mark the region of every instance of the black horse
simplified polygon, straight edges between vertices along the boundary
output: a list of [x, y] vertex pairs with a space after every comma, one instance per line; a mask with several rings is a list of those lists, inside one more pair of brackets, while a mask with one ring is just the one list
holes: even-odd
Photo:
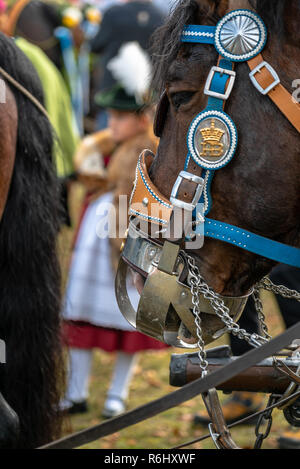
[[[53, 133], [48, 120], [28, 98], [6, 82], [6, 102], [0, 105], [1, 138], [0, 155], [0, 283], [1, 287], [0, 302], [0, 338], [6, 343], [6, 364], [0, 364], [0, 391], [5, 399], [0, 399], [0, 447], [29, 448], [35, 447], [58, 436], [60, 432], [60, 418], [58, 406], [62, 391], [64, 372], [60, 334], [60, 272], [56, 249], [57, 234], [59, 227], [59, 194], [58, 183], [52, 161]], [[38, 101], [43, 102], [42, 87], [33, 66], [12, 40], [0, 33], [0, 66], [32, 94]], [[19, 415], [20, 430], [17, 436], [17, 420], [6, 403]]]

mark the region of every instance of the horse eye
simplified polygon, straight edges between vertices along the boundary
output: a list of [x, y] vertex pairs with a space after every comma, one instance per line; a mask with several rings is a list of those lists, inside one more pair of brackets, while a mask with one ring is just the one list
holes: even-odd
[[177, 111], [181, 105], [186, 104], [190, 101], [193, 96], [194, 96], [195, 92], [189, 91], [181, 91], [183, 92], [179, 92], [171, 94], [170, 98], [174, 107], [175, 107]]

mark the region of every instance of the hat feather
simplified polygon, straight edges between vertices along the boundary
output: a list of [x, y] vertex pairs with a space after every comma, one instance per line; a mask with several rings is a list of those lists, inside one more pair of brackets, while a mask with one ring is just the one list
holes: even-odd
[[108, 64], [107, 67], [111, 72], [113, 76], [123, 87], [129, 95], [135, 96], [137, 102], [142, 104], [149, 90], [151, 79], [152, 68], [149, 56], [141, 47], [138, 42], [129, 42], [122, 45], [117, 56], [112, 59]]

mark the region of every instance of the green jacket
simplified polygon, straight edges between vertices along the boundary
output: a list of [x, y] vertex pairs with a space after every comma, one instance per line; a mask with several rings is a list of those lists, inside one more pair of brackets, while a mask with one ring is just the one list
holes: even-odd
[[58, 144], [55, 145], [54, 150], [58, 176], [63, 177], [73, 172], [73, 157], [80, 139], [76, 126], [72, 110], [70, 97], [65, 83], [61, 74], [55, 66], [40, 48], [30, 43], [22, 38], [16, 38], [16, 45], [21, 49], [33, 64], [40, 78], [43, 87], [45, 100], [45, 106], [58, 139]]

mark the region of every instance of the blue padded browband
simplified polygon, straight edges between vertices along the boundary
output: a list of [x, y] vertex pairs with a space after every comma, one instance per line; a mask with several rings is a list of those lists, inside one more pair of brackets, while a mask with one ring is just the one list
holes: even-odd
[[235, 226], [211, 219], [206, 218], [204, 228], [204, 232], [205, 236], [231, 244], [240, 248], [280, 263], [300, 268], [300, 249], [257, 235]]
[[182, 42], [195, 43], [200, 43], [215, 44], [215, 35], [216, 27], [214, 26], [189, 25], [184, 28], [182, 35], [182, 39], [181, 37]]

